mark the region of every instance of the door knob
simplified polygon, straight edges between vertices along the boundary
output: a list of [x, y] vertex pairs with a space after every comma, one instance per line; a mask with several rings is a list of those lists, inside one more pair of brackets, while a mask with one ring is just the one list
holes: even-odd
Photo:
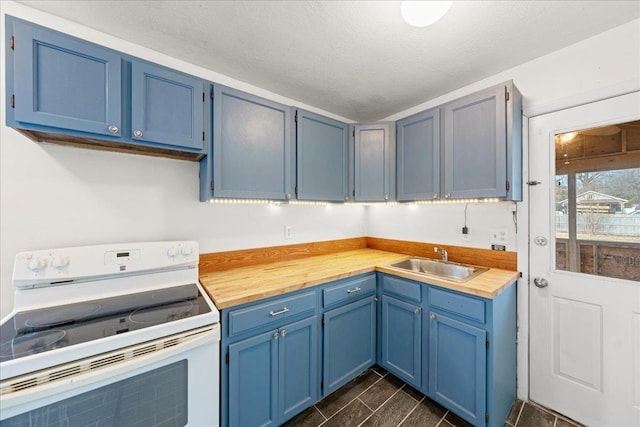
[[540, 277], [536, 277], [535, 279], [534, 277], [534, 285], [538, 287], [539, 288], [544, 288], [548, 286], [549, 284], [549, 282], [544, 278]]

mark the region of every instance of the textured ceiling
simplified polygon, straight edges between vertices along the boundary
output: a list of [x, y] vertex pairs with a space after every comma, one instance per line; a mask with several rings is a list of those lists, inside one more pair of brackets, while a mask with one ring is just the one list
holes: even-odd
[[625, 23], [640, 17], [640, 1], [455, 1], [449, 13], [439, 22], [427, 28], [413, 28], [401, 21], [399, 1], [75, 1], [19, 1], [24, 4], [73, 21], [299, 101], [360, 122], [377, 120]]

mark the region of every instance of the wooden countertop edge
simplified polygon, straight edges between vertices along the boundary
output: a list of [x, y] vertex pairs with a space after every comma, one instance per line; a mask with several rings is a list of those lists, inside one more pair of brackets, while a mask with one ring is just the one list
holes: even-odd
[[[491, 299], [496, 297], [518, 279], [519, 272], [492, 268], [467, 282], [456, 282], [410, 272], [389, 266], [392, 261], [388, 260], [383, 262], [375, 262], [370, 265], [356, 267], [352, 269], [346, 267], [337, 273], [331, 273], [320, 277], [306, 278], [296, 282], [260, 291], [258, 287], [243, 292], [239, 290], [237, 296], [229, 297], [216, 297], [215, 293], [214, 284], [206, 284], [212, 280], [209, 276], [232, 275], [235, 269], [200, 275], [200, 281], [218, 309], [225, 309], [279, 295], [325, 284], [333, 281], [376, 271], [394, 275], [412, 280], [437, 286], [485, 298]], [[396, 260], [409, 258], [411, 256], [389, 252], [389, 256], [400, 257]], [[255, 268], [271, 268], [272, 264], [264, 264]], [[383, 251], [367, 249], [361, 249], [365, 251], [374, 251], [383, 253]], [[317, 257], [310, 257], [306, 259], [311, 260]], [[224, 276], [217, 279], [222, 280]]]
[[275, 290], [270, 290], [262, 292], [258, 292], [234, 298], [222, 299], [216, 299], [213, 295], [209, 294], [218, 309], [225, 309], [248, 303], [253, 302], [272, 297], [325, 284], [334, 281], [376, 271], [376, 266], [362, 268], [325, 276], [321, 278], [298, 282], [294, 284], [282, 286]]
[[[414, 273], [387, 265], [376, 266], [376, 271], [385, 273], [436, 286], [486, 298], [493, 299], [499, 295], [519, 278], [519, 272], [491, 268], [487, 271], [467, 282], [458, 282], [439, 278], [432, 276], [426, 276], [418, 273]], [[468, 285], [479, 280], [484, 281], [490, 280], [494, 283], [487, 287], [491, 289], [479, 289], [477, 284], [472, 287]], [[487, 276], [481, 277], [482, 275], [497, 276], [487, 280]], [[496, 287], [495, 283], [498, 281], [503, 284]]]

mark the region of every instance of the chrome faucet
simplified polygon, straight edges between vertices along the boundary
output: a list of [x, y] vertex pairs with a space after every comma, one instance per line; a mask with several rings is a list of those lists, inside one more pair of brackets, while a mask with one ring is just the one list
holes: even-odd
[[442, 248], [434, 247], [434, 252], [439, 252], [442, 258], [442, 261], [447, 262], [448, 260], [448, 253], [446, 249]]

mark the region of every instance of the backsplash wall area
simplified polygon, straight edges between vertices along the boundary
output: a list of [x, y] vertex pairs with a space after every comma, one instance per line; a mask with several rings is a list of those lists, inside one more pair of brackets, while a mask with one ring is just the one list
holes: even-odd
[[[2, 316], [8, 314], [14, 304], [11, 277], [14, 257], [17, 252], [29, 250], [103, 243], [173, 239], [182, 240], [191, 239], [199, 241], [201, 252], [210, 252], [362, 236], [365, 206], [309, 206], [222, 204], [199, 203], [198, 198], [198, 164], [191, 162], [33, 143], [12, 129], [2, 126], [1, 161], [2, 198], [1, 203], [1, 285]], [[284, 224], [292, 227], [292, 239], [284, 240]]]

